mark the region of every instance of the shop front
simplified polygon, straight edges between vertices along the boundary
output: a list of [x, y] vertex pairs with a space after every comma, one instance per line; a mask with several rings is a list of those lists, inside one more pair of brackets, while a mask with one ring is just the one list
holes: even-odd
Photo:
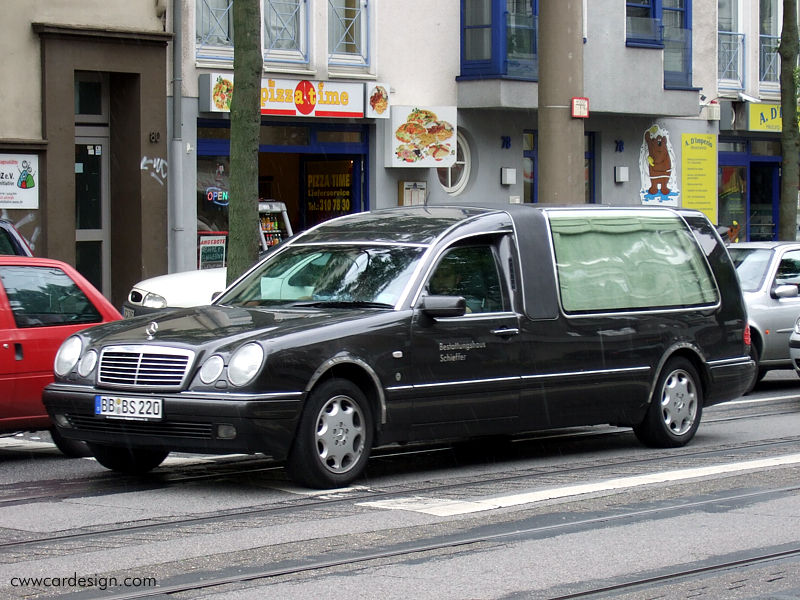
[[[380, 118], [366, 93], [374, 94], [374, 84], [264, 79], [262, 85], [258, 194], [253, 200], [267, 206], [280, 206], [275, 215], [262, 215], [262, 228], [267, 227], [267, 243], [277, 243], [286, 236], [338, 216], [370, 209], [368, 189], [369, 164], [368, 157], [372, 118]], [[217, 73], [200, 75], [200, 113], [197, 130], [197, 216], [198, 238], [214, 234], [225, 235], [228, 227], [227, 209], [230, 198], [230, 98], [233, 88], [232, 76]], [[388, 107], [381, 105], [382, 112], [388, 116]], [[277, 214], [285, 207], [285, 217]]]
[[[779, 105], [759, 103], [730, 103], [728, 108], [732, 123], [742, 123], [738, 130], [720, 131], [718, 174], [718, 201], [719, 223], [729, 228], [730, 241], [768, 241], [777, 239], [779, 228], [780, 179], [781, 154], [780, 133], [782, 125]], [[724, 115], [722, 122], [726, 122]]]

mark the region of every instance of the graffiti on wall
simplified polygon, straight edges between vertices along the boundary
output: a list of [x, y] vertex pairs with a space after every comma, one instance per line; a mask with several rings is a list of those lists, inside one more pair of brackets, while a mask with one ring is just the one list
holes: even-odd
[[640, 195], [643, 204], [651, 204], [677, 206], [680, 193], [677, 181], [677, 165], [673, 149], [668, 131], [660, 125], [654, 124], [644, 132], [640, 153], [639, 165], [641, 177], [641, 186]]
[[150, 158], [146, 156], [142, 156], [140, 167], [141, 170], [149, 173], [162, 187], [168, 175], [168, 165], [166, 159], [159, 157]]

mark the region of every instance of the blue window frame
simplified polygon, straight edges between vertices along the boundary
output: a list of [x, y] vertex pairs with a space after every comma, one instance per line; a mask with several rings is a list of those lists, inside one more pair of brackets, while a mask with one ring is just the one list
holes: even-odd
[[461, 79], [501, 78], [538, 80], [538, 0], [461, 0]]
[[626, 45], [631, 46], [664, 49], [664, 88], [686, 89], [692, 87], [692, 72], [691, 67], [692, 55], [691, 0], [626, 0]]
[[369, 34], [370, 30], [369, 5], [367, 0], [328, 0], [328, 64], [340, 66], [369, 66], [370, 62], [369, 49]]
[[263, 4], [263, 26], [264, 60], [276, 62], [309, 63], [308, 47], [308, 32], [309, 26], [307, 4], [307, 0], [265, 0]]

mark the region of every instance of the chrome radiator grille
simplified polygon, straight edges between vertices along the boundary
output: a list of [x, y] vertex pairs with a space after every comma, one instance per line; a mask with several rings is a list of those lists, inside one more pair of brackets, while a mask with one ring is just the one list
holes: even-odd
[[116, 387], [133, 387], [144, 388], [177, 389], [183, 385], [194, 356], [193, 351], [162, 346], [137, 345], [133, 346], [115, 346], [104, 348], [101, 354], [98, 380], [100, 384]]

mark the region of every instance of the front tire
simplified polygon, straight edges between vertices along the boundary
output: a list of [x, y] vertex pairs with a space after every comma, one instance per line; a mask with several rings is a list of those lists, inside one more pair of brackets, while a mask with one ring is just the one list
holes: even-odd
[[310, 487], [322, 489], [347, 486], [362, 473], [367, 463], [373, 440], [373, 424], [371, 408], [366, 397], [359, 387], [350, 381], [342, 379], [331, 379], [321, 384], [310, 393], [301, 417], [287, 462], [288, 475], [297, 483]]
[[686, 358], [675, 358], [668, 361], [658, 378], [652, 400], [644, 420], [634, 428], [634, 432], [639, 440], [647, 446], [666, 448], [680, 447], [686, 444], [694, 437], [701, 421], [703, 399], [699, 376], [694, 366]]
[[150, 471], [162, 463], [169, 453], [168, 451], [110, 446], [92, 443], [87, 444], [92, 454], [101, 465], [113, 471], [128, 474], [142, 474]]

